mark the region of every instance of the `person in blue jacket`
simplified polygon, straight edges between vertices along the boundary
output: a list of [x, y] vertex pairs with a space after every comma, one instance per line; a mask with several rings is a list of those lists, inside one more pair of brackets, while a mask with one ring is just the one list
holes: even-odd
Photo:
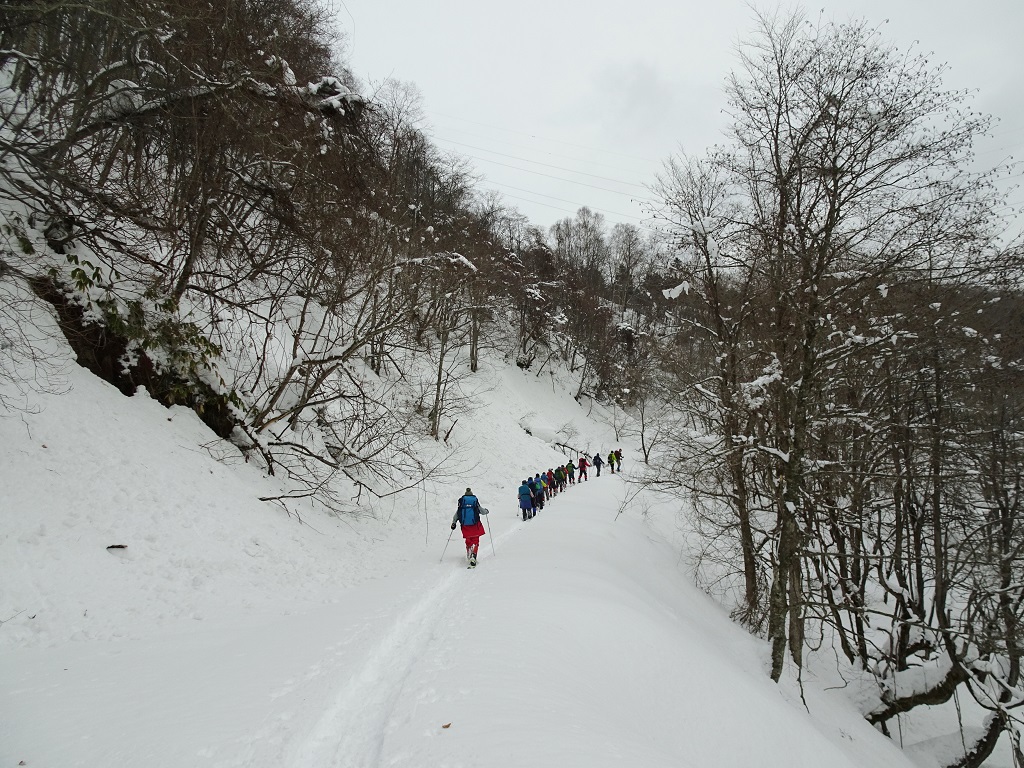
[[468, 487], [465, 494], [459, 500], [457, 510], [452, 520], [451, 529], [454, 530], [457, 524], [461, 524], [467, 550], [467, 555], [470, 569], [477, 565], [477, 556], [480, 537], [486, 534], [482, 521], [482, 515], [488, 514], [488, 510], [481, 507], [479, 501]]
[[533, 499], [534, 511], [540, 510], [544, 510], [545, 499], [544, 488], [538, 472], [532, 480], [528, 482], [533, 492]]
[[524, 521], [533, 517], [535, 513], [533, 492], [527, 481], [523, 480], [518, 490], [519, 505], [522, 511], [522, 516]]

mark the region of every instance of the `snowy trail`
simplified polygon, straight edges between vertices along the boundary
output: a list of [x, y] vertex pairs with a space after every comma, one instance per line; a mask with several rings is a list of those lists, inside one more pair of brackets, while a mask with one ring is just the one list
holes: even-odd
[[[421, 700], [437, 698], [436, 690], [407, 691], [408, 681], [419, 664], [444, 655], [444, 627], [455, 620], [459, 612], [466, 609], [465, 590], [477, 575], [464, 569], [464, 548], [456, 530], [439, 567], [446, 569], [454, 564], [454, 569], [441, 576], [410, 604], [400, 609], [391, 619], [392, 625], [371, 647], [346, 684], [342, 686], [305, 739], [290, 750], [284, 761], [286, 765], [323, 766], [345, 765], [375, 767], [381, 765], [381, 755], [385, 745], [385, 736], [398, 704], [406, 693]], [[514, 523], [521, 522], [517, 517], [504, 531], [494, 527], [494, 551], [486, 537], [481, 543], [484, 561], [520, 530]]]
[[[375, 640], [319, 718], [315, 726], [282, 756], [284, 765], [307, 766], [353, 766], [375, 768], [386, 765], [420, 765], [421, 755], [405, 746], [393, 751], [387, 737], [416, 722], [415, 710], [437, 707], [452, 693], [467, 695], [472, 691], [460, 685], [453, 690], [441, 688], [437, 682], [457, 669], [457, 646], [468, 639], [473, 599], [480, 596], [480, 581], [490, 582], [486, 574], [487, 568], [501, 567], [496, 556], [515, 535], [529, 528], [541, 528], [543, 519], [558, 513], [559, 505], [567, 505], [568, 494], [553, 500], [539, 517], [525, 524], [517, 514], [511, 521], [507, 509], [494, 515], [494, 523], [501, 514], [506, 531], [497, 523], [493, 551], [486, 537], [481, 544], [481, 567], [471, 572], [464, 568], [463, 546], [456, 531], [441, 568], [455, 568], [441, 576], [412, 601], [396, 610], [389, 619], [391, 626]], [[255, 764], [259, 756], [250, 753], [243, 764]]]
[[773, 685], [764, 675], [764, 646], [729, 621], [722, 609], [693, 587], [677, 549], [667, 543], [678, 512], [662, 500], [643, 498], [619, 516], [624, 478], [604, 476], [573, 487], [532, 521], [522, 521], [516, 509], [516, 480], [531, 467], [561, 458], [536, 437], [561, 425], [584, 443], [606, 448], [620, 443], [599, 403], [582, 408], [557, 379], [499, 365], [482, 372], [491, 388], [480, 391], [480, 408], [460, 423], [464, 447], [482, 460], [470, 480], [492, 513], [497, 557], [484, 539], [479, 568], [467, 571], [458, 533], [438, 564], [458, 488], [445, 488], [379, 505], [373, 517], [348, 518], [310, 512], [305, 526], [285, 518], [281, 509], [254, 500], [285, 490], [212, 436], [192, 410], [162, 407], [141, 392], [130, 399], [77, 366], [69, 368], [72, 393], [48, 398], [40, 412], [0, 422], [0, 476], [6, 491], [0, 549], [0, 767], [89, 768], [667, 768], [740, 765], [766, 768], [910, 764], [893, 746], [864, 724], [845, 693], [819, 695], [834, 675], [807, 692], [815, 715], [807, 716], [791, 688]]
[[288, 765], [328, 766], [333, 765], [378, 766], [383, 745], [383, 731], [418, 659], [430, 647], [438, 624], [445, 617], [453, 597], [452, 589], [460, 575], [453, 573], [432, 586], [423, 596], [396, 617], [392, 626], [374, 646], [352, 676], [326, 708], [308, 737], [289, 752], [284, 762]]
[[[325, 716], [312, 744], [329, 749], [315, 753], [318, 760], [293, 764], [388, 768], [507, 766], [602, 768], [616, 766], [745, 765], [850, 766], [848, 739], [872, 755], [862, 764], [906, 764], [894, 748], [867, 728], [855, 736], [837, 732], [795, 738], [807, 729], [809, 718], [765, 678], [758, 644], [733, 626], [719, 609], [689, 587], [662, 596], [677, 553], [635, 521], [615, 518], [625, 491], [620, 478], [592, 480], [555, 499], [534, 521], [516, 523], [498, 542], [497, 557], [482, 558], [479, 569], [448, 574], [433, 592], [414, 605], [369, 659], [358, 682], [379, 688], [359, 713], [359, 685], [342, 697], [343, 706]], [[338, 733], [336, 716], [354, 724], [349, 735]], [[743, 723], [745, 739], [734, 739], [736, 724]]]
[[[866, 755], [861, 764], [906, 765], [896, 750], [866, 727], [852, 736], [827, 726], [820, 730], [763, 675], [759, 646], [683, 580], [671, 581], [678, 555], [639, 521], [615, 517], [624, 490], [620, 478], [600, 478], [571, 489], [530, 522], [513, 517], [514, 501], [488, 500], [497, 533], [495, 558], [485, 538], [479, 568], [468, 571], [456, 539], [441, 564], [424, 558], [399, 574], [346, 591], [333, 603], [282, 618], [227, 617], [163, 639], [15, 650], [0, 664], [0, 689], [8, 692], [0, 709], [0, 764], [52, 766], [186, 766], [304, 768], [546, 768], [672, 767], [684, 765], [851, 766], [849, 738]], [[35, 721], [52, 723], [58, 738], [40, 740]], [[737, 723], [743, 723], [745, 739], [732, 738]]]
[[[68, 645], [58, 649], [19, 649], [7, 652], [0, 668], [0, 690], [6, 691], [0, 721], [0, 763], [13, 765], [29, 755], [35, 765], [130, 766], [182, 766], [200, 764], [223, 766], [279, 765], [296, 739], [304, 739], [308, 723], [315, 722], [329, 702], [359, 672], [361, 660], [375, 650], [382, 629], [409, 600], [420, 601], [419, 591], [396, 583], [377, 583], [346, 593], [338, 602], [314, 612], [272, 619], [207, 622], [185, 633], [158, 640]], [[60, 740], [32, 741], [34, 723], [59, 723]], [[93, 738], [99, 729], [91, 713], [100, 713], [104, 721], [117, 723], [115, 740]], [[317, 765], [296, 760], [287, 765]]]
[[[449, 619], [451, 602], [460, 600], [459, 584], [475, 576], [464, 568], [464, 550], [456, 532], [441, 565], [432, 554], [390, 577], [344, 592], [335, 603], [281, 618], [238, 615], [197, 623], [161, 639], [69, 644], [58, 649], [13, 649], [5, 652], [0, 677], [0, 764], [16, 764], [27, 754], [36, 764], [182, 766], [197, 761], [219, 766], [378, 766], [382, 730], [403, 690], [403, 682], [432, 641], [436, 624]], [[97, 711], [120, 723], [116, 742], [95, 739], [89, 713]], [[61, 722], [63, 739], [42, 744], [32, 740], [32, 722]], [[497, 545], [519, 532], [508, 513], [497, 527]], [[165, 743], [153, 743], [152, 736], [169, 726], [172, 738]], [[484, 539], [485, 554], [490, 555], [490, 542]]]

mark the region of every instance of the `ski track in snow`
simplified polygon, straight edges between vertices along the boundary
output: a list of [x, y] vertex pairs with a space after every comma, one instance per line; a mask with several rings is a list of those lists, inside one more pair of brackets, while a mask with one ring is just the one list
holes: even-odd
[[[353, 674], [340, 688], [310, 731], [301, 741], [286, 752], [282, 764], [300, 766], [344, 766], [354, 768], [379, 768], [389, 727], [397, 704], [405, 692], [406, 682], [424, 658], [437, 638], [439, 627], [452, 623], [457, 607], [464, 607], [466, 599], [461, 583], [473, 577], [466, 568], [458, 567], [435, 582], [409, 606], [395, 616], [392, 606], [382, 608], [379, 615], [395, 619], [384, 636], [372, 644]], [[522, 529], [517, 526], [495, 537], [494, 549], [500, 548], [500, 543]], [[419, 702], [437, 700], [437, 693], [429, 689], [418, 694]], [[460, 552], [462, 543], [453, 536], [451, 544]], [[450, 563], [453, 546], [449, 546], [444, 564]], [[481, 550], [490, 548], [486, 538], [481, 543]], [[319, 673], [327, 665], [317, 665], [314, 674]], [[332, 650], [344, 645], [339, 643]]]
[[456, 574], [451, 574], [434, 585], [409, 609], [399, 616], [388, 632], [375, 646], [351, 680], [346, 684], [320, 718], [312, 732], [284, 764], [313, 766], [344, 765], [362, 768], [377, 768], [384, 745], [385, 727], [407, 680], [422, 653], [429, 647], [437, 626], [447, 615], [446, 608], [456, 595], [450, 588], [456, 580]]

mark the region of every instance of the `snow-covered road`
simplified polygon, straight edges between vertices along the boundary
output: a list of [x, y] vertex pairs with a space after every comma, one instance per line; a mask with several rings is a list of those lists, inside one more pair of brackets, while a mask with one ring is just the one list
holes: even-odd
[[57, 766], [260, 766], [316, 768], [579, 766], [832, 766], [907, 763], [897, 750], [866, 726], [853, 732], [829, 724], [850, 718], [825, 700], [814, 707], [817, 724], [764, 676], [760, 646], [729, 622], [720, 609], [689, 585], [671, 548], [634, 515], [615, 516], [624, 490], [619, 477], [603, 477], [571, 489], [528, 523], [514, 517], [512, 504], [489, 499], [497, 556], [484, 538], [479, 568], [467, 571], [457, 533], [441, 564], [432, 554], [388, 577], [345, 591], [332, 603], [288, 615], [260, 615], [248, 609], [195, 622], [163, 637], [7, 650], [0, 666], [0, 765]]

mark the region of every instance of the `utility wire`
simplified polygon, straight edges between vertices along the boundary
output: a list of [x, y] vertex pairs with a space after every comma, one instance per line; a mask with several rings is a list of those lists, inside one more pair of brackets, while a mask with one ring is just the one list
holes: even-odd
[[571, 215], [575, 214], [578, 211], [576, 211], [552, 204], [526, 198], [516, 195], [506, 193], [502, 196], [509, 198], [526, 202], [536, 205], [543, 206], [567, 213]]
[[631, 197], [630, 193], [619, 190], [615, 190], [600, 186], [561, 177], [505, 163], [487, 158], [483, 158], [470, 154], [464, 156], [483, 162], [487, 162], [504, 167], [549, 178], [564, 182], [600, 190], [614, 194], [628, 197], [635, 200], [644, 202], [657, 203], [656, 201], [645, 198], [635, 197]]
[[[636, 169], [626, 169], [621, 166], [598, 162], [591, 159], [561, 153], [517, 143], [452, 126], [444, 126], [440, 128], [446, 132], [452, 131], [485, 141], [534, 152], [552, 157], [587, 163], [588, 165], [597, 166], [625, 173], [637, 173]], [[437, 137], [445, 141], [454, 141], [454, 140]], [[598, 154], [606, 154], [603, 150]]]
[[659, 161], [644, 157], [617, 152], [559, 140], [542, 137], [526, 131], [520, 131], [473, 120], [430, 110], [424, 110], [431, 114], [462, 121], [494, 129], [527, 136], [539, 140], [562, 144], [588, 150], [621, 156], [655, 163]]
[[643, 221], [644, 217], [603, 209], [598, 209], [591, 205], [538, 192], [495, 181], [488, 181], [487, 183], [515, 190], [529, 194], [571, 204], [580, 207], [586, 207], [601, 210], [612, 215], [628, 217]]
[[[647, 189], [644, 185], [572, 169], [482, 147], [442, 136], [431, 136], [436, 140], [531, 164], [619, 184]], [[647, 198], [632, 197], [629, 193], [534, 170], [467, 153], [467, 157], [507, 168], [537, 175], [556, 180], [627, 197], [634, 202], [645, 202], [656, 204], [658, 202]], [[525, 136], [535, 139], [563, 144], [591, 151], [653, 162], [648, 158], [605, 150], [553, 139], [547, 139], [525, 131], [520, 131], [451, 115], [427, 110], [433, 114], [448, 118]], [[583, 205], [573, 201], [498, 182], [491, 181], [487, 183], [575, 205]], [[574, 212], [560, 207], [539, 201], [508, 194], [508, 197], [570, 213]], [[456, 128], [449, 128], [490, 141], [495, 141], [528, 150], [532, 148], [502, 140], [476, 134]], [[642, 217], [586, 206], [612, 215], [635, 219], [642, 221]], [[1018, 133], [1024, 130], [1024, 126], [993, 134], [993, 138]], [[1011, 149], [1009, 146], [995, 149], [985, 149], [978, 155], [986, 155]], [[537, 150], [543, 153], [572, 160], [582, 159], [545, 150]], [[1001, 182], [1022, 177], [1024, 172], [1002, 177], [997, 180]], [[621, 170], [604, 164], [587, 161], [591, 164]]]
[[[578, 212], [555, 205], [510, 194], [505, 194], [506, 197], [530, 203], [536, 205], [540, 205], [564, 212], [572, 215]], [[592, 210], [614, 215], [625, 216], [642, 221], [646, 220], [639, 217], [614, 212], [592, 206], [585, 206]], [[660, 231], [641, 224], [635, 226], [639, 229], [657, 234], [662, 234]]]
[[[580, 171], [497, 151], [449, 138], [428, 134], [434, 141], [442, 141], [491, 154], [532, 164], [620, 184], [646, 189], [643, 185]], [[529, 173], [626, 197], [633, 202], [645, 202], [656, 204], [654, 200], [636, 197], [629, 193], [550, 174], [467, 153], [459, 153], [475, 160]], [[605, 209], [499, 182], [484, 180], [487, 184], [504, 187], [553, 200], [591, 209], [614, 216], [632, 219], [640, 222], [645, 221], [643, 217]], [[503, 193], [506, 197], [559, 210], [571, 214], [577, 212], [534, 199]], [[640, 227], [648, 231], [657, 232], [647, 227]], [[570, 159], [579, 159], [566, 156]]]
[[530, 163], [544, 167], [565, 171], [598, 179], [615, 183], [646, 189], [645, 185], [621, 180], [610, 177], [593, 174], [526, 158], [497, 151], [453, 140], [435, 136], [434, 139], [438, 139], [479, 151], [488, 152], [503, 157]]
[[[490, 180], [488, 183], [527, 193], [579, 206], [583, 206], [587, 204], [542, 193], [537, 192], [533, 190], [518, 187], [501, 182]], [[629, 214], [617, 214], [620, 215], [631, 215]]]

